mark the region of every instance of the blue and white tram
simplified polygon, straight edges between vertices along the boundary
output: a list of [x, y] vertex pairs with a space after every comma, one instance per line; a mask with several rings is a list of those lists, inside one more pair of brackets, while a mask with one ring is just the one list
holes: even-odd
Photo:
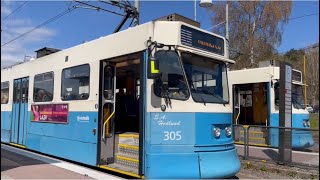
[[1, 70], [1, 142], [6, 143], [51, 155], [132, 176], [138, 178], [220, 178], [234, 176], [240, 169], [240, 163], [232, 137], [232, 109], [229, 96], [226, 64], [235, 62], [226, 58], [226, 46], [224, 38], [180, 21], [154, 21], [67, 49], [43, 56], [48, 48], [41, 49], [36, 59]]
[[[233, 96], [234, 118], [234, 123], [244, 125], [272, 126], [270, 128], [252, 128], [249, 131], [249, 144], [260, 146], [264, 146], [279, 147], [279, 129], [275, 127], [279, 127], [279, 88], [280, 68], [274, 65], [273, 60], [260, 62], [260, 68], [247, 69], [231, 71], [228, 72], [229, 76], [230, 91]], [[292, 83], [292, 128], [302, 128], [292, 130], [292, 148], [299, 149], [312, 147], [314, 145], [314, 141], [311, 132], [307, 130], [310, 129], [309, 112], [305, 109], [304, 104], [302, 76], [300, 71], [296, 70], [293, 70]]]

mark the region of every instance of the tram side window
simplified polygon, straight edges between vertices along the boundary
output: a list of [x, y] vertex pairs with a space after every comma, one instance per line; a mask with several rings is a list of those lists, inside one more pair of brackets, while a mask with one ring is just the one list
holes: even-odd
[[9, 95], [9, 82], [7, 81], [5, 82], [1, 82], [1, 104], [6, 104], [8, 103]]
[[62, 75], [61, 98], [63, 101], [76, 100], [85, 100], [89, 98], [89, 86], [90, 72], [90, 68], [88, 64], [84, 64], [86, 65], [82, 65], [70, 68], [67, 68], [62, 71]]
[[159, 97], [162, 97], [167, 96], [172, 99], [184, 100], [188, 99], [190, 95], [188, 89], [184, 74], [183, 73], [182, 67], [179, 61], [179, 57], [177, 53], [174, 51], [158, 51], [155, 55], [156, 59], [160, 60], [159, 61], [159, 69], [161, 73], [161, 77], [157, 79], [154, 85], [155, 86], [154, 90], [154, 94]]
[[45, 102], [52, 101], [53, 99], [54, 76], [53, 72], [50, 72], [46, 73], [35, 75], [34, 80], [34, 89], [33, 98], [34, 102]]

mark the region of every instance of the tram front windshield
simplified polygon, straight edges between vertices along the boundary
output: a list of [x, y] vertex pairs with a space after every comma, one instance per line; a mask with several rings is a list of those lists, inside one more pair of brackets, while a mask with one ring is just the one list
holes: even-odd
[[229, 99], [226, 66], [224, 62], [215, 61], [215, 60], [193, 54], [187, 53], [182, 53], [181, 57], [186, 76], [189, 86], [192, 97], [195, 102], [206, 103], [217, 103], [224, 104], [228, 103]]
[[301, 85], [293, 84], [292, 85], [292, 103], [294, 108], [299, 109], [304, 109], [304, 104], [303, 87]]

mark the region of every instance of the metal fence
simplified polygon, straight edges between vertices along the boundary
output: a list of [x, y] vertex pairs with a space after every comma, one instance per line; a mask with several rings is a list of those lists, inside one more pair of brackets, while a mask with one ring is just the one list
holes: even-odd
[[[244, 125], [233, 125], [233, 138], [238, 150], [238, 154], [245, 159], [251, 159], [249, 158], [259, 159], [267, 161], [272, 161], [280, 164], [284, 163], [287, 164], [303, 166], [312, 167], [319, 167], [319, 129], [299, 128], [288, 128], [280, 127], [262, 126], [252, 125], [248, 126]], [[279, 143], [279, 136], [283, 136], [283, 132], [288, 132], [292, 134], [292, 149], [290, 149], [291, 154], [291, 158], [290, 162], [283, 162], [282, 158], [280, 158], [279, 145], [282, 146]]]

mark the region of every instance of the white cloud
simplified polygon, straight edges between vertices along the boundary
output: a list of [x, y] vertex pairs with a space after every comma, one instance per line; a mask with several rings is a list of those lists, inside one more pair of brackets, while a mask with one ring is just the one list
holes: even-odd
[[[26, 56], [34, 56], [35, 54], [34, 52], [37, 45], [42, 42], [47, 42], [47, 40], [55, 36], [56, 32], [52, 29], [47, 28], [43, 27], [35, 30], [21, 37], [16, 40], [9, 43], [1, 48], [1, 68], [9, 66], [23, 61]], [[37, 24], [33, 22], [30, 18], [15, 18], [9, 17], [12, 19], [7, 20], [2, 23], [1, 40], [1, 46], [6, 43], [21, 35], [22, 34], [27, 32], [33, 29]], [[10, 7], [10, 3], [2, 3], [1, 10], [6, 9], [7, 12], [11, 11]], [[3, 15], [3, 11], [1, 14]]]
[[1, 15], [4, 16], [8, 15], [12, 12], [11, 11], [9, 8], [2, 6], [1, 6]]
[[29, 19], [10, 19], [10, 21], [8, 20], [9, 21], [5, 21], [4, 25], [9, 26], [19, 26], [24, 25], [22, 26], [28, 25], [32, 25], [32, 21]]

